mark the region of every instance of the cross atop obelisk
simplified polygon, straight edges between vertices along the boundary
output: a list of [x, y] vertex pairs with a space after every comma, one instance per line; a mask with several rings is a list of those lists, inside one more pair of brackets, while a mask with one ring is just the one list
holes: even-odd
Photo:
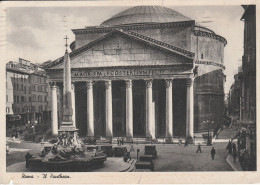
[[64, 62], [63, 71], [63, 115], [62, 122], [60, 127], [59, 132], [67, 132], [75, 134], [75, 133], [77, 130], [73, 124], [72, 115], [73, 115], [72, 104], [72, 99], [71, 94], [72, 96], [71, 79], [71, 71], [70, 60], [70, 56], [67, 49], [68, 44], [67, 42], [69, 38], [67, 36], [64, 38], [66, 41], [65, 45], [66, 47], [66, 51], [63, 58], [63, 64]]
[[67, 51], [67, 45], [68, 47], [67, 41], [69, 38], [68, 39], [67, 34], [65, 38], [64, 38], [66, 41], [65, 48], [66, 46], [66, 53]]

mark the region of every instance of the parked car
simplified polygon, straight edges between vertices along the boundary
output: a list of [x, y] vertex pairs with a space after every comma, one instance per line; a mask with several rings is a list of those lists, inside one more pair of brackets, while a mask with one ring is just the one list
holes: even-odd
[[147, 155], [152, 155], [154, 159], [155, 158], [157, 157], [157, 155], [156, 146], [154, 145], [147, 145], [145, 146], [145, 150], [144, 154]]
[[113, 153], [114, 157], [121, 157], [125, 156], [126, 151], [127, 153], [127, 148], [123, 146], [118, 146], [113, 148]]
[[154, 169], [154, 165], [152, 160], [150, 161], [137, 161], [135, 165], [135, 168], [138, 169], [150, 169], [152, 172]]
[[112, 157], [113, 155], [113, 150], [112, 145], [100, 145], [101, 149], [107, 156], [108, 157]]
[[94, 149], [97, 150], [98, 148], [98, 146], [96, 145], [87, 145], [86, 149], [87, 147], [87, 151], [94, 151]]

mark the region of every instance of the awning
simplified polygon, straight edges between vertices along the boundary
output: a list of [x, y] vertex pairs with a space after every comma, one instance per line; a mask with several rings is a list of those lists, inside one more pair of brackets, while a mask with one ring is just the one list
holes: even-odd
[[256, 123], [254, 121], [248, 120], [238, 120], [238, 124], [245, 125], [253, 125]]

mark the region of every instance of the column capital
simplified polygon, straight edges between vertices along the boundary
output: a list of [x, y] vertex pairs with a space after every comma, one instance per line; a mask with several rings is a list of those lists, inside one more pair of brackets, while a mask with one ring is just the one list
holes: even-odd
[[111, 80], [107, 80], [106, 82], [105, 80], [105, 88], [107, 89], [111, 88], [111, 83], [112, 85]]
[[151, 79], [145, 79], [146, 87], [147, 88], [152, 88], [152, 84], [153, 80]]
[[49, 83], [52, 90], [53, 89], [57, 89], [58, 87], [56, 83], [57, 82], [51, 82]]
[[194, 79], [195, 78], [187, 78], [186, 81], [186, 85], [189, 86], [193, 85]]
[[126, 84], [126, 88], [129, 89], [127, 88], [132, 88], [132, 80], [125, 80]]
[[173, 79], [165, 79], [166, 87], [172, 87], [172, 83]]
[[93, 85], [93, 81], [86, 81], [87, 89], [89, 89], [87, 90], [92, 89]]

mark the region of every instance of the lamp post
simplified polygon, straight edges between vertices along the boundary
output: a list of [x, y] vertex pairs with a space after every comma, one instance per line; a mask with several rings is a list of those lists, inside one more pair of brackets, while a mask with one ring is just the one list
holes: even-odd
[[[203, 121], [204, 125], [208, 124], [207, 125], [208, 130], [208, 134], [207, 145], [210, 146], [211, 146], [210, 136], [209, 132], [209, 128], [210, 122], [208, 119], [207, 121]], [[212, 125], [214, 124], [214, 121], [211, 121]]]

